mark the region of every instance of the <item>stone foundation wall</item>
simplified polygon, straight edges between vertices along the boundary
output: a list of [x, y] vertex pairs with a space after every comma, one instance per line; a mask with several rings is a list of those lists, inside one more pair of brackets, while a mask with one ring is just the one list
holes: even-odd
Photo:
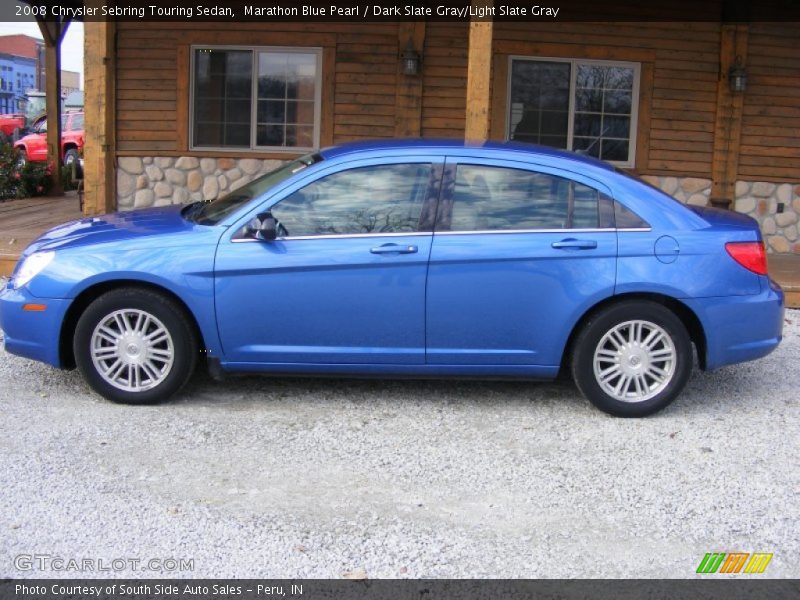
[[690, 177], [683, 178], [666, 176], [656, 176], [646, 175], [641, 178], [684, 203], [701, 206], [706, 206], [710, 196], [712, 181], [709, 179]]
[[800, 254], [800, 229], [798, 221], [800, 216], [800, 185], [759, 182], [737, 181], [735, 192], [735, 207], [737, 211], [751, 216], [759, 221], [768, 251], [782, 253], [790, 252]]
[[257, 177], [278, 167], [283, 161], [276, 160], [180, 157], [120, 157], [117, 162], [117, 185], [116, 190], [117, 206], [119, 210], [127, 210], [192, 202], [200, 200], [211, 200], [231, 190], [235, 190]]
[[[768, 252], [786, 253], [790, 252], [800, 254], [800, 186], [788, 183], [780, 184], [764, 182], [737, 181], [735, 189], [735, 210], [753, 217], [759, 222]], [[643, 176], [644, 179], [685, 203], [700, 205], [706, 205], [710, 196], [711, 180], [696, 178], [684, 178], [653, 176]], [[780, 206], [783, 212], [778, 212]]]

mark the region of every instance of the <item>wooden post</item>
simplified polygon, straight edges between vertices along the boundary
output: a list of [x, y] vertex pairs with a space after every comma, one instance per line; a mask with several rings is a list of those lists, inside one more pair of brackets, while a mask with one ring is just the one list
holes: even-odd
[[48, 21], [38, 20], [39, 28], [43, 35], [45, 46], [45, 63], [46, 75], [45, 80], [47, 127], [47, 160], [52, 170], [51, 175], [51, 195], [57, 195], [64, 194], [61, 178], [62, 159], [61, 152], [61, 72], [60, 45], [70, 21]]
[[[85, 89], [84, 98], [85, 126], [84, 165], [84, 214], [89, 215], [106, 213], [115, 210], [114, 114], [115, 100], [114, 44], [115, 26], [112, 21], [100, 22], [86, 21], [84, 28], [84, 49]], [[94, 5], [101, 6], [101, 0], [86, 0], [86, 6]]]
[[[398, 27], [398, 43], [396, 107], [395, 137], [419, 137], [421, 133], [422, 99], [423, 82], [425, 31], [425, 21], [420, 21], [400, 23]], [[407, 75], [403, 73], [400, 55], [406, 48], [410, 40], [413, 47], [423, 57], [419, 73], [415, 75]]]
[[744, 97], [745, 92], [730, 92], [729, 70], [738, 60], [745, 66], [747, 60], [748, 24], [732, 24], [726, 23], [722, 25], [720, 40], [720, 68], [717, 91], [715, 129], [712, 159], [712, 185], [710, 201], [713, 206], [729, 209], [735, 198], [735, 186], [737, 178]]
[[[474, 17], [470, 23], [469, 37], [466, 106], [465, 139], [469, 141], [480, 142], [488, 140], [489, 136], [491, 93], [493, 21], [489, 18], [478, 19]], [[476, 8], [487, 7], [493, 7], [493, 0], [473, 0], [472, 6]]]

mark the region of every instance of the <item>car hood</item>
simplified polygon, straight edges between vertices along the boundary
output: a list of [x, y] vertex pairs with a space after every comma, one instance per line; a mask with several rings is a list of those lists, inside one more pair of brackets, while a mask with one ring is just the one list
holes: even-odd
[[84, 218], [62, 224], [44, 233], [27, 248], [24, 255], [40, 250], [52, 250], [58, 248], [119, 241], [127, 239], [149, 237], [190, 231], [199, 226], [183, 218], [181, 211], [185, 208], [182, 204], [164, 207], [122, 212]]

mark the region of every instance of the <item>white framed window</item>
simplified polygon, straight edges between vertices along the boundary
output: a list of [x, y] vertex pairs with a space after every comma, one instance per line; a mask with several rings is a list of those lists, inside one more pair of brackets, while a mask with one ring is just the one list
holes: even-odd
[[515, 56], [510, 56], [508, 68], [506, 139], [539, 144], [578, 152], [625, 167], [634, 167], [641, 67], [639, 63], [630, 62]]
[[305, 152], [319, 147], [321, 104], [322, 48], [214, 46], [195, 46], [191, 47], [190, 118], [190, 147], [194, 150], [237, 150]]

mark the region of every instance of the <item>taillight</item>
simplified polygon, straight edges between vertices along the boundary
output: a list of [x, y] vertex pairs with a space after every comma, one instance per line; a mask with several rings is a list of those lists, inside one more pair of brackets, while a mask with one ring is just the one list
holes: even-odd
[[726, 250], [735, 261], [745, 268], [759, 275], [767, 275], [768, 273], [766, 254], [763, 242], [730, 242], [725, 245]]

